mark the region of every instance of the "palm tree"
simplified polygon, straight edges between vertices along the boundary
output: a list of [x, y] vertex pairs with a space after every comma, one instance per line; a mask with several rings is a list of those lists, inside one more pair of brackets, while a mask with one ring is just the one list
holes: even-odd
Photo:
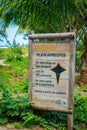
[[80, 72], [80, 83], [83, 84], [81, 83], [87, 84], [87, 1], [83, 0], [82, 2], [77, 5], [76, 4], [77, 10], [77, 12], [74, 17], [75, 18], [74, 21], [74, 28], [76, 28], [77, 35], [78, 35], [80, 39], [83, 43], [83, 48], [82, 52], [83, 52], [81, 57], [82, 63], [82, 68]]
[[[87, 0], [49, 0], [11, 0], [12, 1], [6, 0], [0, 2], [0, 16], [4, 19], [5, 25], [8, 25], [12, 22], [20, 26], [18, 27], [21, 28], [28, 30], [28, 31], [33, 29], [34, 30], [37, 32], [54, 32], [69, 31], [76, 30], [77, 34], [77, 35], [81, 35], [79, 33], [80, 28], [82, 30], [87, 27], [87, 15], [86, 11], [87, 7]], [[82, 55], [83, 63], [84, 64], [86, 64], [86, 61], [84, 57], [86, 57], [87, 53], [86, 45], [87, 47], [85, 40], [86, 42], [87, 37], [85, 36], [83, 40], [80, 36], [80, 39], [83, 41], [84, 45], [84, 48], [85, 52], [83, 52], [83, 57]], [[82, 31], [84, 32], [84, 35], [86, 35], [86, 31]], [[86, 77], [86, 82], [87, 80], [87, 75]]]
[[[15, 3], [14, 0], [11, 0], [11, 2], [7, 0], [3, 0], [5, 1], [0, 2], [1, 6], [0, 4], [1, 10], [0, 8], [1, 16], [4, 20], [7, 25], [11, 22], [13, 21], [15, 24], [19, 24], [20, 28], [23, 28], [28, 30], [33, 29], [37, 31], [38, 32], [55, 32], [64, 31], [66, 30], [66, 26], [65, 26], [68, 22], [66, 21], [70, 21], [70, 16], [72, 16], [75, 11], [74, 4], [75, 6], [75, 0], [71, 1], [67, 0], [34, 0], [15, 0]], [[73, 11], [72, 9], [73, 7]]]
[[81, 57], [82, 59], [83, 64], [82, 67], [80, 74], [80, 83], [83, 84], [81, 83], [87, 84], [87, 34], [86, 32], [83, 40], [84, 49]]
[[3, 40], [4, 38], [7, 42], [7, 36], [5, 32], [1, 30], [0, 31], [0, 40], [3, 44], [2, 47], [4, 45]]

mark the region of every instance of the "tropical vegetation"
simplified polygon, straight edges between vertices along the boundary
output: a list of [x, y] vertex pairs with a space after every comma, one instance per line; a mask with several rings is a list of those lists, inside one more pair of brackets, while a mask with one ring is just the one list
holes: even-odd
[[87, 93], [86, 95], [87, 89], [87, 0], [0, 0], [0, 38], [1, 42], [3, 36], [5, 38], [7, 42], [8, 48], [4, 49], [0, 49], [0, 59], [6, 59], [5, 62], [6, 66], [4, 66], [0, 65], [0, 124], [3, 124], [9, 122], [14, 122], [15, 127], [19, 128], [28, 127], [34, 127], [34, 126], [39, 124], [41, 126], [46, 128], [43, 129], [48, 130], [57, 129], [62, 130], [66, 130], [67, 126], [66, 128], [67, 115], [56, 112], [52, 112], [36, 111], [35, 110], [33, 114], [29, 112], [30, 101], [29, 103], [28, 100], [28, 57], [23, 56], [28, 52], [28, 47], [22, 47], [17, 43], [16, 42], [14, 37], [13, 44], [9, 42], [5, 33], [5, 29], [10, 25], [8, 24], [14, 24], [19, 26], [19, 32], [21, 32], [25, 29], [29, 34], [31, 30], [34, 30], [36, 34], [37, 33], [43, 33], [66, 32], [75, 31], [77, 35], [76, 61], [76, 72], [81, 74], [80, 75], [79, 77], [78, 73], [75, 78], [76, 79], [74, 98], [75, 99], [74, 106], [74, 129], [77, 130], [84, 129], [82, 130], [87, 130]]
[[[78, 39], [78, 44], [81, 40], [82, 42], [84, 47], [82, 51], [83, 51], [81, 58], [83, 64], [81, 74], [81, 78], [80, 78], [82, 82], [87, 83], [87, 75], [86, 77], [87, 71], [86, 69], [87, 65], [87, 42], [86, 44], [87, 36], [87, 1], [85, 0], [28, 0], [10, 0], [1, 0], [0, 3], [0, 15], [3, 27], [4, 30], [10, 23], [13, 23], [19, 25], [20, 32], [21, 31], [25, 29], [28, 31], [33, 30], [35, 30], [36, 33], [41, 32], [53, 32], [76, 31]], [[84, 80], [84, 71], [86, 72], [85, 75], [86, 78]]]

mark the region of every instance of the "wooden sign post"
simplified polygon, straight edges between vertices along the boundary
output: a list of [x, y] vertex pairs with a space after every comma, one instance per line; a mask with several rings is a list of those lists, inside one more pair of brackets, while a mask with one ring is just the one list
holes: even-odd
[[30, 64], [29, 71], [29, 101], [31, 102], [31, 106], [34, 108], [44, 110], [55, 111], [64, 112], [68, 114], [68, 130], [73, 130], [73, 94], [74, 82], [75, 54], [75, 46], [76, 44], [75, 33], [73, 32], [69, 33], [64, 33], [44, 34], [35, 34], [29, 35], [29, 66]]

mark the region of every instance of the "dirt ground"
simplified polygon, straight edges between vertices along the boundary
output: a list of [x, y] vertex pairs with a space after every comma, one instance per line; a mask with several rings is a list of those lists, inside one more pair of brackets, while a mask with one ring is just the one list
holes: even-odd
[[[31, 129], [30, 128], [26, 128], [18, 129], [14, 127], [14, 124], [10, 123], [9, 123], [5, 125], [0, 125], [0, 130], [46, 130], [46, 128], [43, 128], [39, 126], [38, 125]], [[50, 130], [56, 130], [58, 129], [53, 128]], [[47, 129], [49, 129], [48, 126]]]
[[5, 59], [0, 59], [0, 65], [6, 66], [5, 65], [7, 64], [4, 64]]
[[[0, 130], [19, 130], [15, 128], [14, 125], [15, 124], [9, 123], [5, 125], [0, 125]], [[35, 126], [35, 127], [31, 129], [27, 128], [18, 129], [21, 130], [45, 130], [39, 126]], [[55, 130], [54, 128], [53, 130]]]

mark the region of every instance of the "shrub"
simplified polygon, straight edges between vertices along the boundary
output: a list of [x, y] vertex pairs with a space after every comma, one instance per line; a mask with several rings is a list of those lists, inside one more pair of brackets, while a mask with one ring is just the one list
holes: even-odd
[[[0, 100], [0, 124], [3, 124], [9, 122], [14, 122], [21, 121], [21, 126], [20, 125], [20, 124], [15, 123], [16, 127], [22, 127], [26, 126], [27, 127], [32, 127], [36, 124], [38, 124], [44, 127], [48, 125], [52, 126], [59, 129], [60, 130], [66, 130], [67, 118], [67, 114], [65, 114], [57, 112], [50, 112], [38, 111], [34, 111], [34, 114], [30, 113], [29, 110], [30, 103], [26, 97], [22, 96], [18, 96], [14, 98], [12, 96], [8, 91], [7, 89], [4, 89], [2, 94], [2, 98]], [[77, 126], [78, 124], [81, 125], [81, 123], [84, 123], [84, 130], [87, 123], [87, 97], [85, 96], [81, 96], [80, 94], [76, 93], [75, 97], [74, 110], [74, 129], [77, 130], [78, 127]], [[79, 128], [83, 128], [80, 126], [79, 126]]]

